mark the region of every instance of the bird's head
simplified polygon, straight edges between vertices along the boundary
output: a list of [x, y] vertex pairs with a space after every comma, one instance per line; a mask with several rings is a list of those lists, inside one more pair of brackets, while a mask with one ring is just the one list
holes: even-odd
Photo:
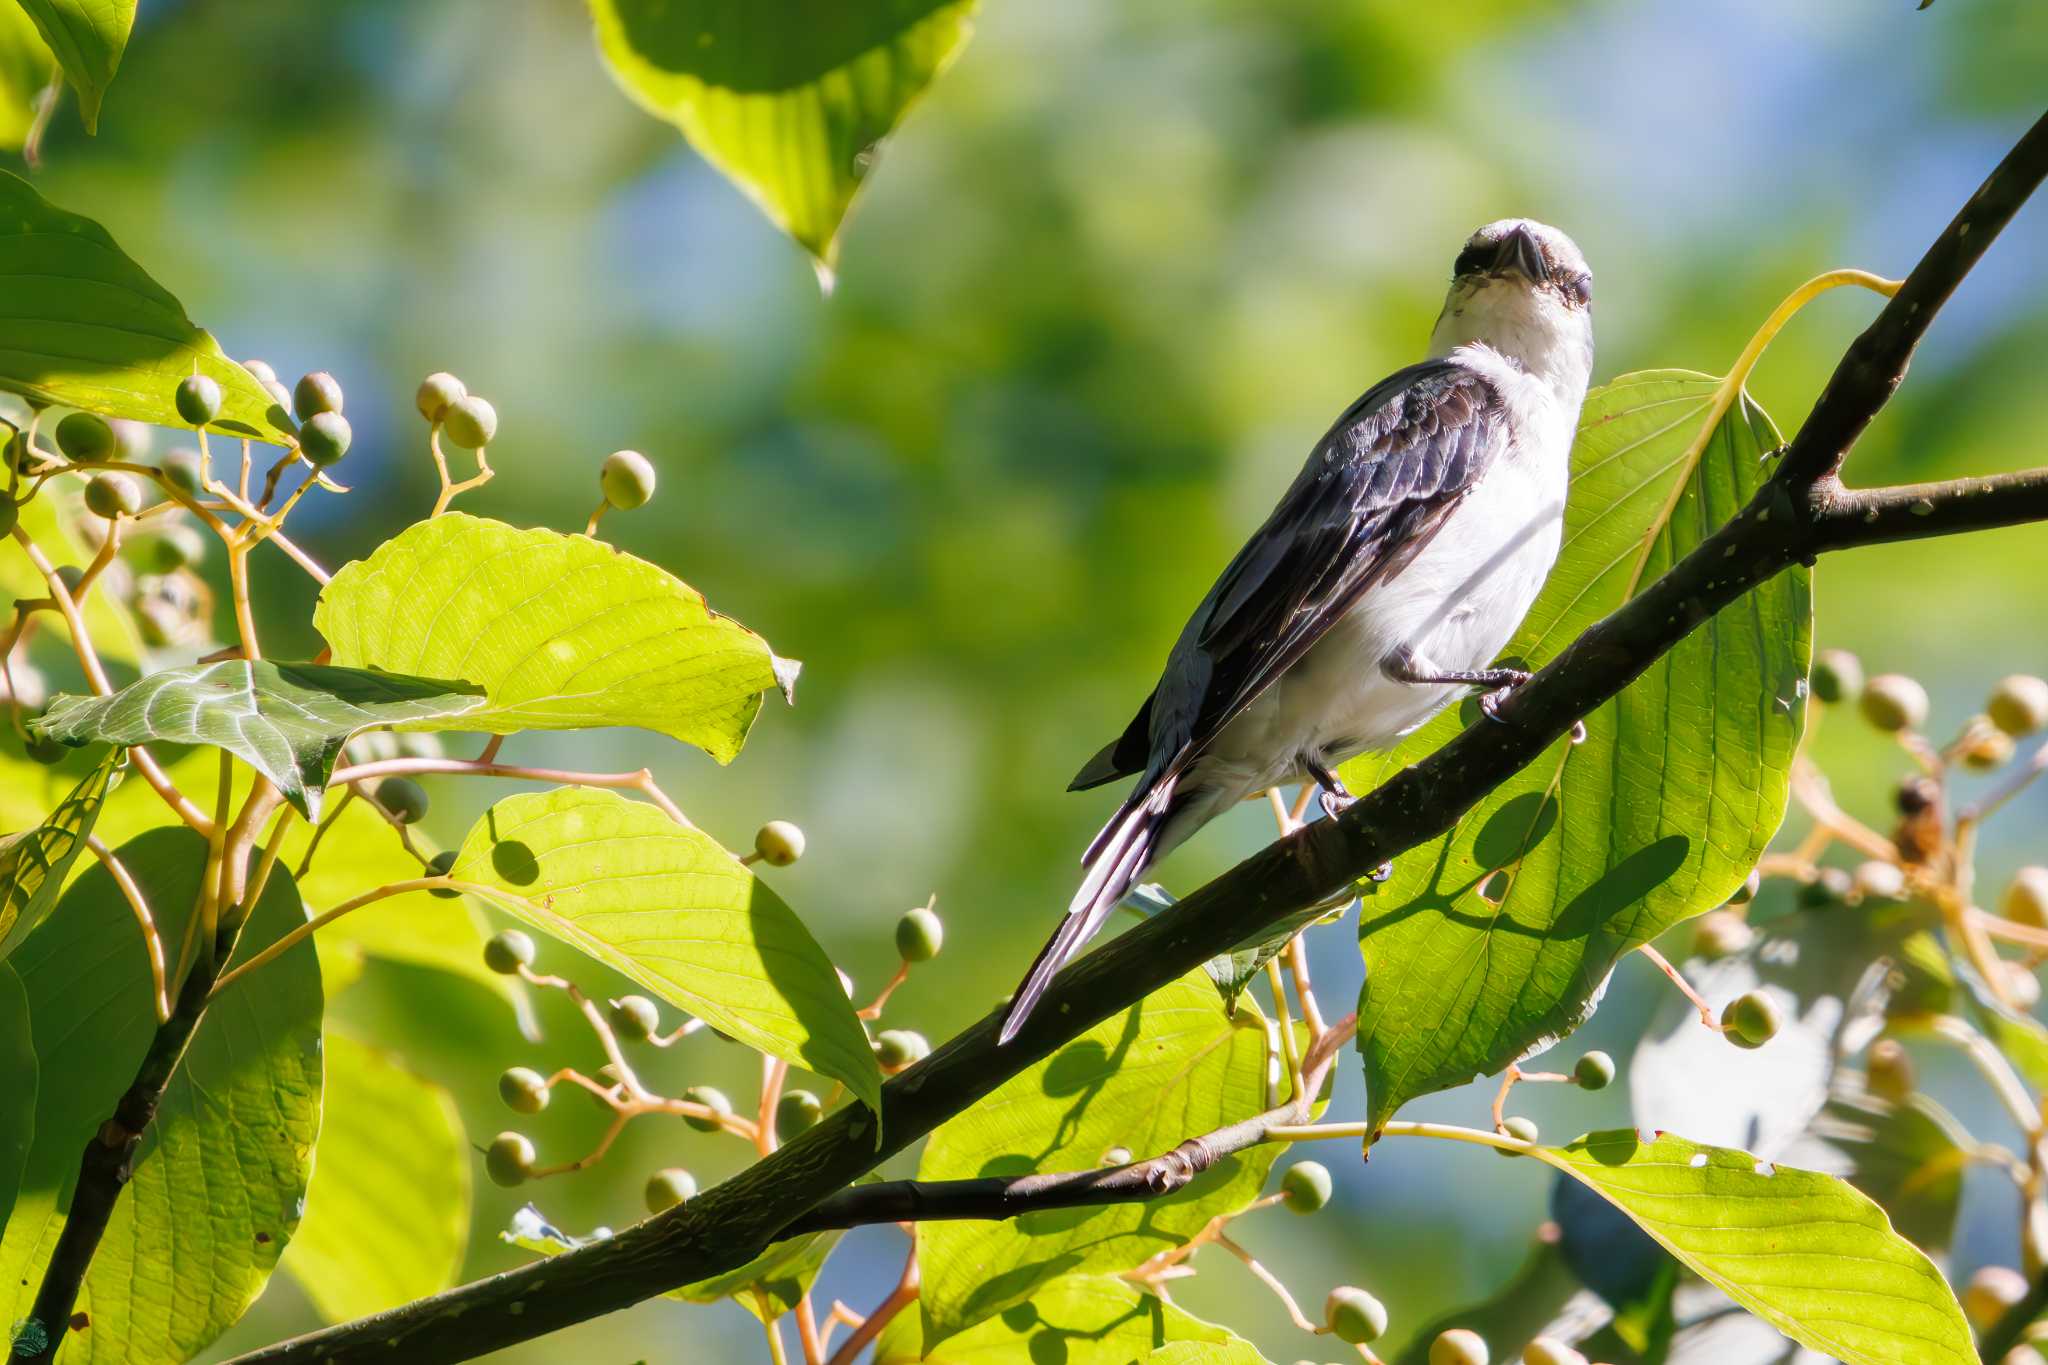
[[1581, 251], [1561, 230], [1527, 219], [1502, 219], [1479, 228], [1465, 243], [1453, 264], [1453, 280], [1432, 338], [1431, 354], [1443, 356], [1462, 344], [1483, 343], [1564, 392], [1584, 389], [1591, 368], [1593, 341], [1591, 318], [1592, 277]]

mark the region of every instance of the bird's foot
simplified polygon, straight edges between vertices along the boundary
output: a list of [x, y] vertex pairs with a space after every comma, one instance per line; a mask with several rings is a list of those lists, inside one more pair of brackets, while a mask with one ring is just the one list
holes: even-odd
[[1375, 884], [1382, 884], [1389, 880], [1393, 873], [1393, 862], [1389, 860], [1382, 863], [1367, 874], [1368, 879]]
[[1488, 681], [1497, 684], [1479, 697], [1479, 707], [1483, 716], [1492, 721], [1505, 724], [1508, 720], [1500, 713], [1502, 707], [1518, 689], [1529, 681], [1532, 676], [1528, 671], [1514, 669], [1491, 670], [1492, 674]]
[[1325, 816], [1334, 818], [1354, 804], [1358, 798], [1350, 793], [1336, 773], [1323, 763], [1307, 760], [1306, 768], [1319, 787], [1318, 801]]

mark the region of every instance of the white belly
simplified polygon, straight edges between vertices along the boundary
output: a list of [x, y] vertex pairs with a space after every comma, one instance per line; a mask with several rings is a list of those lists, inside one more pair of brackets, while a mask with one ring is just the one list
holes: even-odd
[[1334, 765], [1359, 753], [1387, 748], [1470, 689], [1457, 685], [1421, 685], [1395, 681], [1381, 665], [1404, 646], [1427, 670], [1468, 671], [1485, 668], [1497, 658], [1525, 617], [1559, 552], [1566, 485], [1564, 468], [1546, 469], [1542, 461], [1511, 457], [1498, 463], [1453, 512], [1449, 523], [1395, 578], [1374, 588], [1283, 677], [1224, 731], [1199, 765], [1204, 785], [1238, 789], [1229, 799], [1304, 777], [1299, 761], [1306, 752]]

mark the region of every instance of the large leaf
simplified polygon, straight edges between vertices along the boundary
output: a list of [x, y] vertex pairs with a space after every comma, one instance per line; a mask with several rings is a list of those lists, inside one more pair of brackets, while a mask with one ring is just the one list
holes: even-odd
[[844, 1083], [856, 1097], [879, 1109], [880, 1072], [865, 1033], [829, 959], [792, 910], [736, 858], [696, 828], [676, 822], [654, 807], [602, 790], [574, 787], [508, 798], [493, 805], [470, 831], [449, 876], [484, 886], [514, 915], [596, 959], [741, 1042]]
[[1790, 1159], [1843, 1177], [1883, 1207], [1896, 1228], [1918, 1247], [1939, 1250], [1950, 1245], [1963, 1191], [1964, 1171], [1979, 1154], [1979, 1145], [1954, 1117], [1928, 1096], [1913, 1094], [1894, 1104], [1846, 1084], [1839, 1087], [1811, 1126], [1810, 1140], [1787, 1152]]
[[1968, 1326], [1945, 1279], [1924, 1254], [1893, 1231], [1882, 1209], [1846, 1183], [1831, 1176], [1762, 1162], [1745, 1152], [1696, 1144], [1666, 1133], [1646, 1142], [1633, 1129], [1590, 1134], [1563, 1148], [1538, 1149], [1535, 1155], [1608, 1198], [1689, 1268], [1793, 1339], [1851, 1365], [1974, 1365], [1977, 1359]]
[[55, 58], [27, 13], [18, 5], [0, 6], [0, 147], [13, 152], [22, 148], [34, 118], [34, 101], [48, 85], [56, 68]]
[[[1253, 1008], [1228, 1015], [1207, 976], [1198, 970], [1090, 1030], [937, 1129], [920, 1159], [919, 1178], [926, 1181], [1090, 1169], [1119, 1149], [1141, 1159], [1169, 1151], [1183, 1140], [1265, 1110], [1268, 1027]], [[1032, 1296], [1060, 1275], [1125, 1270], [1197, 1233], [1215, 1214], [1241, 1209], [1255, 1197], [1278, 1151], [1262, 1145], [1226, 1158], [1171, 1196], [1142, 1203], [1035, 1213], [999, 1222], [946, 1221], [918, 1227], [926, 1338], [935, 1343]]]
[[89, 133], [95, 131], [102, 101], [119, 65], [134, 21], [137, 0], [20, 0], [78, 93], [81, 116]]
[[740, 0], [590, 0], [600, 47], [618, 84], [650, 113], [672, 123], [828, 271], [836, 259], [836, 232], [875, 157], [876, 146], [967, 40], [975, 0], [803, 0], [768, 7]]
[[487, 519], [448, 514], [415, 524], [366, 559], [346, 565], [322, 591], [313, 622], [331, 646], [335, 663], [465, 679], [484, 688], [490, 704], [464, 716], [459, 729], [498, 732], [637, 725], [698, 746], [724, 764], [738, 754], [766, 690], [793, 686], [797, 665], [777, 658], [761, 637], [709, 609], [702, 595], [663, 570], [587, 537], [539, 529], [521, 530]]
[[159, 425], [184, 426], [172, 403], [175, 385], [194, 372], [212, 376], [222, 387], [224, 402], [212, 430], [282, 443], [293, 429], [289, 417], [247, 372], [226, 357], [212, 337], [192, 324], [179, 301], [122, 252], [99, 224], [53, 206], [21, 178], [0, 171], [0, 274], [8, 279], [8, 307], [0, 322], [0, 387], [36, 400]]
[[29, 1000], [26, 989], [12, 966], [0, 962], [0, 1075], [8, 1078], [10, 1103], [0, 1108], [0, 1229], [4, 1229], [12, 1213], [33, 1142], [40, 1068], [35, 1054]]
[[[174, 1076], [85, 1281], [78, 1305], [88, 1325], [69, 1334], [66, 1365], [155, 1365], [186, 1361], [237, 1320], [261, 1291], [297, 1224], [319, 1122], [321, 986], [311, 943], [301, 943], [213, 1002]], [[42, 1084], [35, 1099], [35, 1136], [14, 1212], [0, 1237], [0, 1323], [25, 1317], [68, 1208], [81, 1152], [129, 1084], [155, 1030], [150, 971], [129, 906], [105, 870], [95, 865], [75, 881], [50, 919], [10, 960], [26, 986]], [[181, 827], [150, 831], [116, 850], [149, 901], [166, 942], [175, 947], [197, 895], [207, 850], [200, 835]], [[245, 959], [305, 920], [290, 874], [278, 868], [253, 912], [236, 957]], [[0, 1078], [0, 1094], [20, 1094], [11, 1074]]]
[[0, 837], [0, 962], [4, 962], [41, 923], [56, 902], [73, 865], [85, 847], [115, 775], [118, 751], [110, 750], [37, 828]]
[[449, 1287], [459, 1276], [469, 1231], [471, 1161], [460, 1116], [447, 1091], [413, 1074], [381, 1052], [351, 1038], [331, 1034], [326, 1038], [324, 1114], [304, 1219], [283, 1262], [325, 1318], [338, 1322], [385, 1310]]
[[1106, 1276], [1073, 1275], [1048, 1283], [1031, 1296], [963, 1333], [927, 1347], [927, 1329], [915, 1312], [900, 1312], [878, 1338], [873, 1365], [907, 1365], [918, 1360], [947, 1365], [1128, 1365], [1136, 1361], [1164, 1360], [1212, 1365], [1260, 1365], [1264, 1358], [1244, 1340], [1223, 1327], [1204, 1322], [1122, 1280]]
[[308, 820], [319, 819], [324, 789], [346, 738], [365, 728], [422, 719], [457, 717], [484, 704], [481, 691], [465, 683], [325, 665], [233, 659], [154, 672], [108, 697], [59, 695], [33, 728], [72, 745], [101, 741], [124, 746], [160, 742], [225, 748], [265, 775]]
[[[1398, 858], [1390, 881], [1364, 896], [1360, 937], [1368, 972], [1358, 1012], [1370, 1123], [1379, 1124], [1411, 1098], [1489, 1074], [1567, 1033], [1586, 1017], [1616, 960], [1672, 925], [1723, 902], [1746, 877], [1784, 817], [1791, 760], [1802, 730], [1811, 615], [1807, 574], [1795, 567], [1741, 598], [1686, 637], [1620, 696], [1587, 718], [1583, 744], [1561, 742], [1474, 807], [1449, 835]], [[1574, 473], [1559, 562], [1507, 653], [1539, 665], [1658, 576], [1741, 509], [1769, 472], [1765, 456], [1778, 442], [1768, 418], [1743, 396], [1694, 450], [1719, 380], [1662, 370], [1623, 377], [1588, 396], [1572, 460]], [[1456, 711], [1438, 718], [1383, 761], [1353, 766], [1351, 786], [1360, 791], [1442, 745], [1463, 727]]]

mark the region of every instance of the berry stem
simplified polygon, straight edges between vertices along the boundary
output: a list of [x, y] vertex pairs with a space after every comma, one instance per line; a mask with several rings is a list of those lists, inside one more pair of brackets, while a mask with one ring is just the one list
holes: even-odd
[[1675, 967], [1652, 944], [1644, 943], [1635, 950], [1655, 965], [1697, 1009], [1704, 1025], [1718, 1032], [1724, 1031], [1715, 1012]]
[[151, 969], [156, 1018], [159, 1025], [168, 1022], [171, 1012], [162, 942], [145, 896], [123, 863], [96, 835], [87, 835], [86, 846], [107, 870], [130, 905], [141, 933]]

